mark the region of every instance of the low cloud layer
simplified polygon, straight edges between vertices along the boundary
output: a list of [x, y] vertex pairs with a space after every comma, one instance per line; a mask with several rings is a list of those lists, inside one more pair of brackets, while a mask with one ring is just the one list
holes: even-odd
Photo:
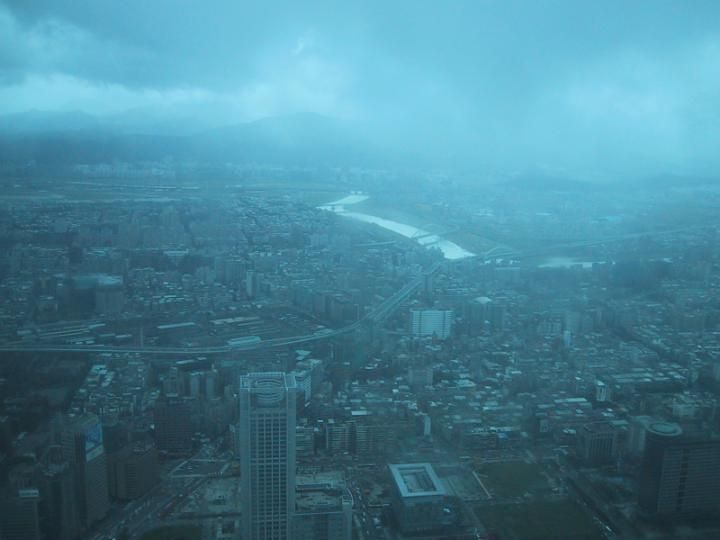
[[117, 114], [132, 108], [196, 119], [208, 126], [309, 111], [348, 120], [379, 141], [411, 152], [436, 154], [445, 160], [507, 169], [540, 168], [563, 171], [623, 173], [691, 171], [706, 174], [716, 172], [720, 132], [720, 4], [716, 2], [611, 1], [595, 2], [554, 1], [384, 2], [275, 2], [135, 1], [116, 2], [91, 0], [66, 2], [19, 0], [0, 3], [0, 113], [29, 110], [77, 110], [95, 114]]

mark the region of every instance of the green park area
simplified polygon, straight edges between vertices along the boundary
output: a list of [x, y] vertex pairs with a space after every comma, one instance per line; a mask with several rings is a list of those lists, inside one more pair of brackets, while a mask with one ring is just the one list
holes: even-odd
[[141, 537], [141, 540], [201, 540], [201, 531], [198, 527], [187, 525], [189, 526], [176, 525], [178, 526], [169, 526], [157, 528], [147, 532]]
[[549, 486], [540, 466], [536, 464], [522, 461], [513, 461], [485, 464], [476, 471], [487, 488], [494, 497], [504, 498], [521, 497], [527, 492], [532, 493], [539, 491], [547, 491]]
[[476, 514], [488, 531], [508, 540], [558, 540], [562, 539], [573, 540], [600, 540], [604, 537], [589, 515], [585, 512], [583, 508], [573, 501], [567, 500], [559, 501], [533, 501], [517, 504], [482, 506], [476, 508]]

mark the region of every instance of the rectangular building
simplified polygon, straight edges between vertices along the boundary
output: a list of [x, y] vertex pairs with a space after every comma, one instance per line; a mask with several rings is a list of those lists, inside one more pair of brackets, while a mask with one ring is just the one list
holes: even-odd
[[154, 415], [156, 443], [158, 451], [173, 456], [185, 456], [190, 454], [192, 450], [192, 440], [191, 407], [187, 400], [178, 396], [165, 396], [156, 401]]
[[675, 424], [663, 422], [651, 422], [647, 427], [645, 449], [641, 469], [639, 488], [639, 509], [646, 516], [661, 519], [691, 518], [716, 515], [720, 502], [720, 440], [689, 440], [682, 436], [682, 429]]
[[393, 482], [392, 507], [401, 532], [406, 534], [430, 532], [456, 525], [460, 519], [460, 512], [456, 502], [446, 489], [430, 463], [415, 463], [411, 464], [390, 464], [389, 468]]
[[411, 332], [414, 337], [435, 337], [442, 340], [446, 339], [451, 336], [454, 320], [454, 312], [450, 310], [420, 309], [411, 309]]
[[104, 448], [102, 427], [99, 418], [93, 414], [86, 414], [79, 416], [72, 416], [68, 418], [63, 432], [63, 445], [65, 456], [74, 469], [76, 477], [76, 498], [78, 505], [79, 520], [83, 527], [89, 528], [95, 523], [105, 517], [109, 510], [109, 495], [106, 452]]
[[296, 495], [296, 507], [293, 522], [293, 540], [352, 540], [352, 498], [346, 488], [342, 486], [334, 486], [306, 484], [297, 486]]

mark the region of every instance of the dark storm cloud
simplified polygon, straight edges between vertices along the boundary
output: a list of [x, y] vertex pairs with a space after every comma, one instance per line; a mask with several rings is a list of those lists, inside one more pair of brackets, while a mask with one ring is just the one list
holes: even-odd
[[162, 2], [34, 2], [9, 2], [11, 23], [18, 41], [27, 43], [27, 47], [42, 46], [48, 50], [39, 51], [51, 55], [51, 62], [28, 51], [26, 67], [30, 73], [54, 71], [99, 82], [120, 84], [130, 87], [170, 87], [178, 85], [227, 86], [235, 84], [252, 75], [252, 59], [257, 51], [267, 46], [274, 38], [270, 33], [263, 35], [260, 29], [266, 24], [254, 19], [251, 12], [241, 12], [238, 4], [230, 3], [222, 9], [208, 9], [204, 3]]
[[86, 1], [65, 2], [13, 0], [0, 7], [0, 105], [9, 111], [25, 108], [74, 108], [103, 113], [133, 107], [147, 107], [230, 121], [307, 110], [353, 119], [369, 131], [420, 151], [429, 147], [443, 155], [511, 163], [590, 168], [611, 158], [615, 162], [713, 160], [711, 149], [718, 141], [720, 74], [720, 2], [607, 1], [485, 2], [318, 2]]

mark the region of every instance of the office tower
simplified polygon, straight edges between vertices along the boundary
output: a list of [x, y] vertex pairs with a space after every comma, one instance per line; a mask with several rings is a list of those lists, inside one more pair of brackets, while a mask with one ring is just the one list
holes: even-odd
[[295, 506], [295, 472], [296, 384], [293, 376], [279, 372], [254, 373], [241, 377], [239, 396], [240, 411], [239, 430], [239, 447], [241, 470], [243, 540], [285, 540], [290, 538], [291, 519]]
[[599, 422], [588, 423], [582, 426], [578, 433], [578, 455], [587, 465], [602, 465], [612, 463], [616, 458], [618, 454], [618, 447], [619, 443], [617, 430], [608, 422], [603, 421]]
[[62, 439], [65, 456], [74, 469], [76, 479], [75, 484], [78, 507], [79, 520], [83, 527], [88, 528], [105, 516], [109, 509], [109, 497], [106, 456], [103, 441], [102, 427], [99, 418], [93, 414], [87, 413], [79, 416], [71, 416], [66, 419], [63, 428]]
[[14, 493], [10, 494], [6, 497], [0, 499], [0, 538], [7, 540], [41, 540], [38, 509], [40, 497], [38, 489], [21, 489]]
[[205, 372], [204, 388], [205, 398], [206, 400], [210, 401], [214, 400], [217, 396], [217, 392], [219, 376], [217, 371], [214, 367], [212, 370]]
[[246, 294], [249, 299], [255, 299], [261, 295], [262, 288], [263, 284], [263, 274], [254, 270], [247, 270], [246, 275]]
[[479, 335], [485, 333], [489, 328], [489, 313], [492, 300], [487, 297], [483, 296], [472, 299], [463, 306], [463, 321], [466, 332], [470, 335]]
[[129, 500], [136, 499], [144, 495], [157, 484], [159, 477], [159, 470], [156, 447], [151, 441], [137, 441], [129, 444], [117, 452], [110, 471], [111, 482], [115, 488], [114, 496], [121, 500]]
[[106, 452], [109, 456], [123, 448], [129, 441], [129, 431], [128, 426], [124, 421], [119, 421], [117, 417], [106, 416], [102, 419], [103, 443]]
[[189, 455], [192, 449], [192, 438], [191, 409], [189, 405], [183, 398], [176, 396], [165, 396], [156, 402], [154, 414], [157, 450], [172, 456], [180, 456]]
[[495, 332], [502, 331], [505, 325], [505, 311], [504, 306], [485, 296], [472, 299], [463, 306], [463, 320], [465, 331], [470, 335], [478, 335], [490, 332]]
[[639, 490], [639, 509], [645, 516], [657, 518], [670, 518], [693, 517], [713, 514], [720, 505], [720, 441], [716, 440], [693, 441], [683, 438], [681, 428], [676, 424], [661, 422], [651, 422], [647, 427]]
[[454, 318], [454, 312], [450, 310], [418, 309], [413, 309], [411, 312], [411, 332], [414, 337], [435, 337], [439, 339], [447, 339], [451, 335]]
[[389, 426], [384, 418], [360, 415], [349, 421], [350, 427], [350, 452], [360, 456], [376, 457], [386, 451], [390, 437], [396, 434]]
[[349, 424], [345, 422], [336, 422], [335, 419], [329, 419], [325, 427], [326, 449], [332, 454], [342, 454], [350, 451], [351, 433], [351, 428]]
[[420, 360], [414, 360], [408, 367], [407, 375], [408, 383], [415, 390], [428, 386], [432, 386], [434, 378], [434, 369], [432, 365], [427, 362]]
[[168, 372], [162, 380], [162, 388], [164, 396], [179, 396], [184, 395], [184, 378], [178, 367], [174, 365]]
[[39, 508], [41, 517], [41, 527], [47, 540], [69, 540], [77, 538], [80, 533], [80, 529], [77, 506], [75, 498], [76, 489], [74, 469], [64, 455], [62, 446], [53, 445], [46, 449], [40, 461], [41, 467], [38, 485], [41, 500]]
[[605, 402], [610, 401], [611, 391], [609, 386], [603, 381], [599, 379], [595, 381], [595, 398], [596, 402], [601, 403]]
[[125, 306], [126, 300], [122, 278], [114, 276], [105, 276], [98, 284], [95, 290], [95, 311], [99, 314], [120, 314]]
[[324, 377], [324, 371], [322, 362], [317, 359], [307, 358], [303, 358], [296, 363], [293, 371], [298, 389], [298, 405], [302, 408], [310, 403], [312, 395], [318, 392]]
[[0, 416], [0, 454], [5, 454], [11, 456], [13, 452], [12, 437], [12, 432], [10, 426], [10, 421], [8, 416]]
[[432, 304], [435, 294], [434, 279], [432, 274], [423, 274], [423, 297], [424, 301], [428, 304]]
[[204, 378], [203, 372], [199, 371], [193, 371], [188, 374], [187, 373], [188, 389], [189, 396], [195, 399], [201, 399], [203, 377]]
[[296, 431], [296, 452], [297, 456], [305, 457], [314, 455], [315, 451], [315, 432], [313, 427], [309, 426], [297, 426]]
[[296, 509], [293, 519], [293, 527], [292, 536], [293, 540], [352, 540], [352, 496], [343, 482], [339, 482], [329, 479], [324, 479], [314, 474], [298, 478], [296, 489]]

